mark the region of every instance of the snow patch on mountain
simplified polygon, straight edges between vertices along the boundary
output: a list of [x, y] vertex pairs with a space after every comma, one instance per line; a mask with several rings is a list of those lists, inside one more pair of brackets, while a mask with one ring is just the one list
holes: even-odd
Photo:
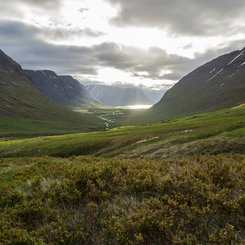
[[209, 79], [207, 80], [210, 81], [214, 78], [224, 70], [224, 68], [221, 69], [214, 75]]
[[231, 61], [226, 65], [228, 65], [232, 64], [234, 61], [244, 54], [244, 51], [243, 51], [238, 55]]
[[245, 62], [244, 62], [237, 67], [239, 68], [245, 65]]

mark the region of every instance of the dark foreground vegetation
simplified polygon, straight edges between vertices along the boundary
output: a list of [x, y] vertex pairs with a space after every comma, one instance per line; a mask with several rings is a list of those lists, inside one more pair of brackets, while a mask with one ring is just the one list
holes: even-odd
[[65, 159], [45, 157], [37, 158], [13, 158], [0, 160], [0, 244], [169, 244], [242, 244], [245, 240], [245, 156], [236, 154], [220, 154], [222, 155], [191, 156], [183, 158], [173, 158], [158, 161], [144, 160], [124, 160], [87, 157], [73, 157]]

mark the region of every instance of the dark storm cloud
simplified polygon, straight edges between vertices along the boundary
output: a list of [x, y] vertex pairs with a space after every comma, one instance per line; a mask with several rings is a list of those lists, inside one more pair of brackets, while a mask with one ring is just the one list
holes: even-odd
[[[235, 41], [222, 47], [208, 50], [205, 54], [196, 54], [194, 59], [187, 58], [174, 54], [169, 54], [164, 50], [156, 47], [146, 50], [128, 46], [119, 45], [115, 43], [104, 43], [90, 47], [55, 45], [48, 42], [41, 38], [39, 28], [28, 25], [18, 22], [6, 22], [0, 22], [0, 48], [22, 65], [23, 67], [33, 69], [51, 69], [59, 73], [76, 74], [85, 74], [96, 75], [99, 68], [111, 67], [128, 72], [137, 77], [164, 80], [178, 80], [184, 75], [205, 62], [220, 55], [238, 48], [242, 48], [245, 40]], [[163, 70], [168, 70], [167, 74], [162, 73]]]
[[164, 79], [160, 75], [160, 71], [163, 69], [168, 69], [172, 70], [177, 69], [182, 69], [183, 64], [189, 60], [189, 59], [176, 55], [169, 55], [163, 50], [159, 48], [152, 48], [147, 50], [126, 46], [121, 46], [115, 43], [104, 43], [90, 47], [83, 47], [59, 45], [50, 44], [40, 38], [40, 29], [32, 26], [17, 22], [0, 22], [0, 45], [5, 50], [25, 67], [34, 69], [45, 68], [51, 68], [56, 70], [61, 73], [77, 73], [96, 74], [97, 69], [104, 67], [112, 67], [124, 71], [130, 72], [136, 76], [137, 76], [137, 72], [147, 72], [150, 78], [158, 79], [159, 78]]
[[[95, 62], [90, 54], [91, 52], [89, 48], [85, 47], [68, 46], [51, 44], [46, 42], [40, 38], [40, 29], [32, 26], [17, 22], [0, 22], [0, 47], [5, 51], [25, 68], [38, 69], [51, 68], [61, 73], [69, 73], [78, 72], [88, 74], [96, 74], [96, 68], [90, 65]], [[87, 57], [86, 59], [83, 57]]]
[[190, 35], [210, 35], [223, 34], [234, 30], [233, 21], [240, 17], [243, 19], [245, 11], [245, 0], [164, 0], [109, 0], [105, 0], [111, 3], [119, 6], [120, 10], [118, 16], [113, 19], [112, 22], [117, 25], [122, 26], [132, 25], [137, 26], [143, 26], [164, 28], [168, 29], [171, 33]]

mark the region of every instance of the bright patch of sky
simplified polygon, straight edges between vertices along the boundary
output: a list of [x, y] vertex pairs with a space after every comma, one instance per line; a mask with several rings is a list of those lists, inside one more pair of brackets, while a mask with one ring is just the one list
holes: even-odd
[[[114, 42], [146, 49], [153, 47], [159, 47], [165, 49], [171, 54], [177, 54], [192, 58], [196, 52], [205, 52], [210, 46], [219, 44], [224, 42], [223, 37], [192, 37], [190, 41], [190, 37], [170, 35], [167, 31], [157, 28], [129, 27], [115, 27], [110, 24], [110, 19], [118, 15], [118, 8], [107, 3], [102, 0], [64, 0], [61, 5], [59, 10], [53, 14], [53, 9], [43, 9], [32, 7], [26, 4], [19, 4], [18, 7], [20, 13], [26, 13], [20, 17], [22, 21], [28, 24], [32, 24], [42, 28], [48, 27], [54, 30], [57, 28], [65, 28], [68, 30], [75, 28], [88, 28], [105, 34], [96, 38], [85, 36], [67, 36], [66, 40], [45, 40], [52, 43], [59, 44], [83, 46], [89, 46], [101, 43], [102, 42]], [[20, 20], [19, 16], [14, 16], [9, 18], [15, 20]]]

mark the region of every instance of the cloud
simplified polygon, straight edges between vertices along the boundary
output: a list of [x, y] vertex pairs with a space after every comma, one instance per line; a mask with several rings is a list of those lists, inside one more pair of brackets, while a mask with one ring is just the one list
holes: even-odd
[[154, 80], [169, 80], [176, 81], [186, 74], [205, 62], [220, 55], [238, 48], [241, 48], [244, 44], [244, 40], [233, 41], [221, 47], [208, 50], [206, 53], [196, 53], [194, 59], [192, 59], [175, 54], [169, 54], [161, 48], [153, 47], [146, 50], [134, 47], [116, 44], [112, 42], [108, 43], [103, 43], [89, 47], [77, 46], [56, 45], [48, 42], [40, 37], [40, 29], [36, 27], [18, 22], [6, 22], [0, 22], [0, 47], [18, 62], [25, 68], [34, 69], [51, 69], [61, 74], [70, 74], [81, 75], [83, 74], [96, 75], [99, 69], [108, 67], [131, 73], [134, 77], [146, 78]]
[[183, 0], [185, 1], [177, 0], [150, 0], [152, 1], [144, 0], [105, 0], [120, 7], [119, 15], [112, 19], [113, 23], [120, 26], [129, 26], [127, 25], [155, 27], [167, 29], [171, 33], [189, 35], [217, 35], [232, 32], [234, 29], [234, 25], [239, 19], [244, 25], [245, 1], [243, 0]]
[[[39, 1], [35, 0], [11, 0], [11, 5], [14, 6], [16, 4], [20, 5], [22, 4], [26, 4], [30, 6], [30, 5], [32, 6], [44, 8], [50, 7], [54, 7], [58, 8], [62, 2], [62, 0], [43, 0]], [[9, 5], [9, 3], [7, 2], [5, 3]]]
[[57, 45], [47, 42], [40, 38], [40, 29], [36, 27], [28, 25], [18, 22], [9, 22], [0, 22], [0, 44], [1, 48], [5, 51], [25, 68], [37, 69], [41, 69], [48, 68], [53, 69], [60, 73], [75, 73], [96, 74], [96, 69], [90, 65], [94, 62], [93, 58], [88, 54], [91, 53], [90, 49], [86, 47], [69, 46], [61, 45]]
[[77, 10], [81, 13], [82, 13], [86, 12], [90, 9], [88, 8], [81, 8]]
[[79, 28], [75, 28], [68, 26], [59, 27], [55, 26], [45, 27], [41, 28], [34, 26], [15, 21], [1, 21], [0, 24], [1, 31], [1, 35], [8, 37], [12, 35], [14, 35], [17, 39], [19, 35], [21, 37], [27, 36], [26, 38], [28, 39], [39, 36], [41, 38], [45, 40], [53, 41], [60, 40], [68, 40], [73, 38], [90, 37], [92, 38], [99, 37], [106, 34], [99, 31], [95, 31], [89, 28], [85, 28], [83, 29]]
[[39, 29], [40, 35], [45, 38], [45, 37], [52, 40], [67, 40], [75, 38], [88, 37], [94, 38], [99, 37], [105, 35], [105, 33], [99, 31], [95, 31], [89, 28], [85, 28], [83, 29], [79, 28], [65, 27], [44, 27], [46, 28]]
[[[77, 73], [96, 74], [97, 69], [108, 67], [132, 73], [137, 77], [137, 72], [146, 71], [150, 78], [158, 79], [159, 78], [164, 79], [159, 75], [162, 69], [168, 69], [172, 70], [182, 66], [188, 59], [177, 55], [169, 55], [163, 50], [159, 48], [150, 48], [149, 50], [145, 50], [133, 47], [121, 45], [114, 43], [103, 43], [89, 47], [70, 46], [60, 45], [55, 45], [47, 42], [40, 38], [40, 29], [35, 27], [18, 22], [0, 22], [0, 45], [22, 64], [23, 66], [34, 69], [43, 68], [49, 68], [55, 69], [62, 73], [69, 73], [67, 72]], [[62, 31], [61, 37], [62, 39], [64, 33]], [[19, 45], [15, 45], [17, 41]]]
[[22, 20], [26, 18], [30, 12], [33, 13], [40, 15], [48, 15], [48, 13], [52, 19], [55, 16], [59, 16], [60, 11], [63, 5], [63, 0], [11, 0], [9, 1], [0, 1], [0, 19], [17, 19]]

